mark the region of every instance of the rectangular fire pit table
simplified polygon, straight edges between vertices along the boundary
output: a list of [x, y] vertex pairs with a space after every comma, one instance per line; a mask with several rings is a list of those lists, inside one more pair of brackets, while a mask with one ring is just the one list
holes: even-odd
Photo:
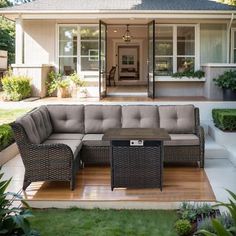
[[170, 140], [170, 137], [165, 129], [130, 128], [120, 128], [116, 129], [110, 129], [104, 134], [103, 139], [111, 142], [110, 150], [111, 160], [111, 189], [118, 188], [160, 188], [162, 191], [162, 180], [163, 158], [164, 153], [163, 144], [164, 140]]

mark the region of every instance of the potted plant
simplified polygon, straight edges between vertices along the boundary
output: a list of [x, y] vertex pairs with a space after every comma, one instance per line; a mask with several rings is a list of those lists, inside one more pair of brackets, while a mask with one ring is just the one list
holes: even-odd
[[87, 91], [84, 87], [84, 89], [80, 89], [85, 86], [85, 81], [82, 79], [81, 78], [77, 73], [74, 73], [70, 75], [69, 78], [72, 83], [72, 97], [76, 98], [81, 97], [85, 97], [87, 93]]
[[218, 76], [218, 78], [213, 79], [213, 80], [218, 87], [222, 88], [223, 92], [223, 100], [226, 101], [236, 101], [236, 71], [229, 70], [231, 71], [225, 71], [222, 75]]
[[67, 78], [63, 78], [63, 76], [59, 73], [54, 72], [56, 71], [51, 71], [48, 75], [48, 80], [46, 83], [48, 90], [48, 95], [51, 96], [56, 90], [57, 92], [57, 97], [60, 98], [65, 98], [70, 96], [69, 90], [70, 82]]

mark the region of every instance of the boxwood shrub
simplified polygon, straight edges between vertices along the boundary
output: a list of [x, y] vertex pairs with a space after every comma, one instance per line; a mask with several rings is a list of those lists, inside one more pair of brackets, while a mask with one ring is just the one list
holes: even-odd
[[224, 131], [236, 131], [236, 109], [213, 109], [212, 111], [212, 115], [215, 126], [219, 128]]
[[4, 99], [7, 100], [18, 101], [28, 97], [31, 95], [31, 91], [30, 78], [29, 78], [25, 76], [17, 76], [10, 74], [8, 75], [6, 75], [2, 80], [2, 85], [4, 92]]
[[0, 125], [0, 151], [1, 151], [10, 145], [14, 142], [13, 133], [13, 132], [10, 125], [6, 124], [2, 124], [4, 125]]

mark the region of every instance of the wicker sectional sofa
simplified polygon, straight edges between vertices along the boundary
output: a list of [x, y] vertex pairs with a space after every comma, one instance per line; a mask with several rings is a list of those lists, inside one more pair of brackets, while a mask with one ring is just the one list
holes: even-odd
[[72, 191], [75, 186], [75, 178], [77, 170], [81, 163], [84, 165], [109, 165], [109, 142], [102, 140], [103, 134], [110, 128], [165, 128], [171, 136], [171, 141], [164, 142], [164, 162], [200, 162], [200, 167], [204, 168], [204, 131], [199, 122], [199, 110], [191, 105], [166, 106], [144, 105], [129, 105], [125, 106], [115, 105], [49, 105], [42, 106], [28, 113], [24, 116], [16, 120], [12, 125], [16, 141], [25, 166], [25, 176], [23, 188], [25, 190], [31, 182], [38, 181], [69, 181]]

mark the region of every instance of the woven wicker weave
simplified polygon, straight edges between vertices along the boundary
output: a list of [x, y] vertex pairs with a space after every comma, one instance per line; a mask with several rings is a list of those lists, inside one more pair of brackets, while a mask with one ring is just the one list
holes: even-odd
[[[205, 143], [204, 135], [204, 131], [202, 127], [200, 126], [199, 109], [195, 107], [195, 128], [196, 126], [195, 134], [199, 137], [200, 145], [192, 146], [165, 146], [164, 149], [164, 163], [173, 162], [199, 162], [201, 168], [204, 168]], [[88, 146], [82, 148], [82, 159], [85, 165], [110, 165], [109, 152], [109, 147], [86, 147]]]
[[69, 146], [62, 144], [34, 144], [30, 143], [24, 129], [21, 125], [17, 123], [13, 123], [12, 126], [14, 133], [14, 137], [18, 146], [25, 168], [25, 175], [24, 179], [23, 190], [27, 188], [31, 182], [42, 181], [70, 181], [70, 187], [72, 191], [75, 186], [75, 180], [79, 159], [79, 157], [74, 158], [73, 154]]
[[92, 165], [110, 165], [109, 152], [109, 147], [107, 146], [100, 146], [96, 147], [92, 146], [83, 146], [81, 152], [81, 159], [83, 162], [85, 166]]
[[132, 147], [124, 146], [112, 146], [111, 169], [111, 188], [121, 187], [136, 188], [152, 188], [161, 187], [162, 179], [162, 163], [161, 148], [159, 143], [157, 141], [157, 146]]

